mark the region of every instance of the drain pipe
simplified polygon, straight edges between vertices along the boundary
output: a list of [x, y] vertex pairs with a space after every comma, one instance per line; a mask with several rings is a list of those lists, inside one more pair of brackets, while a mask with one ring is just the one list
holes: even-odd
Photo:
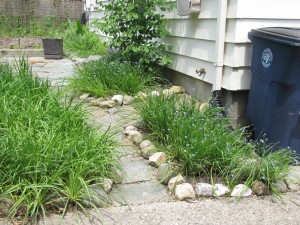
[[219, 0], [218, 3], [218, 9], [217, 30], [217, 36], [215, 50], [215, 59], [214, 66], [216, 67], [215, 74], [216, 78], [215, 82], [213, 86], [213, 103], [217, 106], [221, 107], [222, 105], [222, 94], [221, 90], [222, 84], [223, 71], [224, 61], [225, 36], [226, 32], [227, 8], [228, 0]]

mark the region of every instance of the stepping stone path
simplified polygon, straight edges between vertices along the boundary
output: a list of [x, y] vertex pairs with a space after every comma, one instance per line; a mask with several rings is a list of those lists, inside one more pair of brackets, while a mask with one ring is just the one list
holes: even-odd
[[[134, 111], [131, 105], [127, 105], [119, 106], [117, 105], [111, 108], [101, 108], [98, 106], [91, 106], [87, 102], [85, 106], [90, 113], [89, 123], [91, 123], [99, 128], [99, 132], [105, 131], [108, 129], [114, 134], [113, 139], [119, 142], [122, 145], [117, 149], [122, 168], [123, 176], [123, 181], [119, 184], [115, 184], [113, 190], [110, 195], [113, 200], [113, 206], [150, 202], [164, 201], [168, 198], [167, 189], [164, 185], [159, 184], [156, 179], [157, 169], [150, 166], [147, 160], [139, 156], [139, 147], [133, 144], [124, 134], [124, 126], [128, 124], [132, 124], [136, 121], [129, 119]], [[53, 87], [63, 87], [67, 85], [66, 78], [73, 76], [76, 65], [71, 59], [53, 60], [46, 60], [41, 57], [30, 57], [28, 60], [35, 75], [43, 79], [48, 79]], [[1, 60], [12, 63], [16, 60], [13, 58], [5, 58]], [[84, 98], [89, 100], [94, 99], [86, 96]]]

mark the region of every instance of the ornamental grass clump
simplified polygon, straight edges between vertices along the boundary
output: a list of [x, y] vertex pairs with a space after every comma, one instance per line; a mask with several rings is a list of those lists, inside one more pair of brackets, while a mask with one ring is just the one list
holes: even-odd
[[[135, 103], [135, 107], [144, 122], [145, 128], [149, 131], [152, 138], [157, 140], [166, 146], [166, 151], [171, 159], [182, 165], [186, 173], [190, 175], [205, 175], [209, 177], [213, 174], [223, 177], [229, 184], [233, 185], [240, 182], [246, 182], [250, 185], [256, 180], [262, 180], [272, 189], [274, 183], [285, 176], [289, 166], [293, 161], [293, 153], [285, 148], [277, 152], [270, 152], [266, 153], [268, 146], [258, 146], [252, 143], [247, 143], [247, 136], [243, 129], [229, 130], [230, 120], [222, 115], [222, 109], [211, 106], [203, 110], [199, 110], [199, 104], [196, 100], [189, 98], [183, 98], [178, 95], [164, 96], [162, 93], [158, 96], [150, 96], [146, 99], [139, 102]], [[255, 149], [258, 149], [255, 153]]]
[[58, 94], [51, 90], [49, 84], [32, 76], [31, 69], [24, 59], [19, 62], [15, 74], [10, 67], [4, 64], [0, 64], [0, 149], [0, 209], [8, 205], [4, 203], [10, 202], [7, 217], [24, 216], [24, 222], [29, 218], [35, 220], [45, 215], [48, 210], [57, 210], [66, 212], [68, 208], [73, 206], [84, 209], [82, 199], [89, 199], [92, 203], [92, 199], [84, 196], [94, 196], [91, 187], [96, 184], [104, 177], [112, 177], [119, 165], [115, 155], [116, 144], [111, 138], [109, 132], [100, 134], [90, 125], [85, 120], [86, 116], [80, 105], [71, 106], [71, 101], [65, 100], [63, 104]]
[[79, 92], [87, 92], [99, 97], [113, 94], [118, 93], [122, 93], [126, 94], [133, 95], [156, 83], [157, 78], [144, 74], [139, 68], [133, 67], [130, 63], [126, 62], [121, 62], [112, 60], [108, 57], [104, 57], [97, 61], [92, 61], [88, 63], [84, 64], [82, 68], [78, 68], [76, 76], [70, 79], [70, 88]]

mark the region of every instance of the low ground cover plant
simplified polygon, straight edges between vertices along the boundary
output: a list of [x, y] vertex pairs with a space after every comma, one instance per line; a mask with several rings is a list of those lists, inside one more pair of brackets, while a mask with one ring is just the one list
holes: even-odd
[[134, 67], [128, 62], [121, 62], [117, 60], [111, 60], [111, 58], [106, 56], [97, 61], [92, 61], [86, 64], [84, 64], [82, 68], [78, 68], [77, 72], [77, 76], [70, 79], [70, 88], [80, 92], [87, 92], [99, 97], [104, 96], [111, 95], [117, 93], [122, 93], [126, 94], [133, 95], [151, 85], [156, 84], [156, 80], [159, 79], [152, 76], [149, 76], [142, 71], [138, 68]]
[[51, 90], [49, 84], [32, 76], [32, 72], [25, 60], [21, 60], [14, 74], [11, 67], [0, 63], [0, 147], [0, 209], [6, 206], [10, 218], [21, 214], [25, 218], [37, 219], [41, 215], [45, 215], [48, 210], [58, 210], [67, 211], [69, 207], [75, 206], [83, 209], [83, 200], [90, 203], [95, 198], [92, 186], [100, 183], [101, 178], [113, 176], [115, 170], [119, 165], [114, 152], [116, 144], [110, 137], [109, 132], [100, 134], [90, 125], [85, 121], [86, 115], [79, 105], [71, 106], [71, 101], [66, 99], [63, 104], [58, 94]]
[[135, 103], [135, 107], [142, 119], [146, 129], [150, 132], [151, 137], [162, 143], [171, 160], [176, 162], [183, 167], [185, 174], [192, 175], [206, 175], [208, 178], [215, 174], [220, 176], [232, 186], [240, 182], [245, 182], [250, 186], [256, 180], [260, 180], [266, 183], [269, 188], [275, 191], [274, 184], [287, 175], [289, 166], [293, 161], [294, 154], [289, 149], [282, 149], [272, 153], [267, 145], [259, 145], [247, 142], [247, 135], [243, 129], [229, 130], [230, 122], [228, 118], [222, 116], [221, 109], [214, 107], [209, 107], [203, 110], [199, 110], [199, 102], [190, 98], [183, 98], [176, 95], [164, 96], [162, 93], [158, 96], [151, 96], [139, 102]]

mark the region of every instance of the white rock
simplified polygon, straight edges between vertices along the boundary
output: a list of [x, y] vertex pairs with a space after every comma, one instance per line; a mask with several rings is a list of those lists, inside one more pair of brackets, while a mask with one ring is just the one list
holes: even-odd
[[146, 94], [142, 92], [138, 92], [135, 97], [135, 98], [142, 99], [146, 99], [147, 97], [147, 95]]
[[185, 181], [184, 177], [180, 174], [178, 175], [177, 176], [170, 179], [168, 183], [168, 188], [171, 192], [176, 186], [176, 185], [180, 184], [185, 183]]
[[157, 91], [155, 90], [153, 91], [152, 91], [150, 95], [153, 96], [159, 96], [161, 94]]
[[172, 95], [174, 93], [169, 90], [171, 89], [166, 89], [164, 90], [163, 91], [163, 95], [167, 97]]
[[170, 88], [170, 92], [174, 93], [175, 94], [180, 94], [185, 92], [185, 89], [183, 87], [179, 86], [173, 86]]
[[80, 100], [84, 100], [88, 98], [90, 95], [89, 93], [86, 93], [82, 94], [79, 98]]
[[123, 103], [123, 99], [125, 98], [121, 95], [114, 95], [112, 98], [112, 100], [118, 102], [119, 105], [122, 105]]
[[141, 142], [140, 147], [139, 145], [140, 149], [142, 149], [148, 147], [152, 145], [153, 145], [151, 141], [147, 140], [143, 140], [145, 141]]
[[202, 111], [207, 108], [209, 107], [209, 103], [207, 102], [203, 103], [202, 103], [199, 108], [200, 111]]
[[252, 195], [252, 190], [250, 188], [243, 184], [239, 184], [237, 185], [236, 185], [231, 193], [231, 196], [234, 197], [248, 197], [248, 196]]
[[131, 104], [134, 98], [131, 96], [125, 95], [123, 99], [123, 103], [124, 105], [128, 105]]
[[300, 166], [291, 166], [290, 169], [289, 173], [285, 180], [286, 183], [289, 189], [293, 191], [299, 191], [300, 189]]
[[230, 189], [226, 186], [222, 184], [215, 184], [214, 189], [214, 196], [219, 197], [223, 196], [231, 191], [230, 190]]
[[198, 196], [213, 196], [213, 189], [211, 184], [205, 183], [198, 183], [194, 186], [195, 192], [195, 194]]
[[186, 199], [195, 198], [195, 193], [193, 188], [191, 184], [187, 183], [182, 183], [184, 184], [178, 184], [175, 189], [175, 196], [178, 200], [182, 200]]
[[113, 182], [111, 179], [107, 178], [103, 178], [102, 180], [101, 178], [101, 186], [106, 193], [109, 193], [110, 192], [112, 188]]
[[126, 135], [129, 135], [129, 132], [135, 130], [137, 130], [137, 128], [133, 126], [127, 126], [124, 131], [125, 136]]
[[143, 140], [143, 136], [142, 135], [139, 131], [133, 130], [132, 130], [128, 132], [128, 136], [129, 140], [133, 141], [134, 144], [139, 145], [140, 145]]
[[110, 108], [114, 107], [116, 103], [114, 103], [116, 102], [112, 100], [108, 100], [106, 101], [100, 102], [99, 106], [102, 107], [106, 108]]
[[99, 98], [92, 100], [90, 103], [90, 105], [95, 106], [100, 106], [101, 102], [106, 101], [106, 99], [104, 98]]
[[82, 63], [87, 63], [92, 61], [96, 61], [102, 58], [101, 57], [100, 55], [92, 55], [88, 57], [89, 58], [84, 59]]
[[159, 165], [166, 161], [166, 154], [163, 152], [156, 152], [156, 153], [150, 156], [149, 159], [149, 164], [156, 167], [161, 166]]

